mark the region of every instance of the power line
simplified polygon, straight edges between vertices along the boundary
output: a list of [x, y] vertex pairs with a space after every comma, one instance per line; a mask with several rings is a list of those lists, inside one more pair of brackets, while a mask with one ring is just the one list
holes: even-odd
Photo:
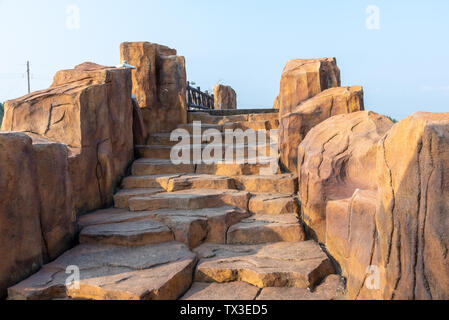
[[32, 93], [31, 92], [30, 85], [30, 64], [28, 60], [27, 63], [27, 72], [28, 88], [28, 94]]

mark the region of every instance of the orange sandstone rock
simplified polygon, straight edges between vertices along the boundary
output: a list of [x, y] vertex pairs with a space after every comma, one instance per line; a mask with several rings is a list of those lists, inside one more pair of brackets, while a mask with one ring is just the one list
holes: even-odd
[[291, 112], [297, 105], [327, 89], [341, 86], [340, 71], [337, 65], [335, 58], [324, 58], [320, 59], [298, 59], [288, 61], [283, 71], [281, 80], [280, 93], [275, 102], [274, 109], [280, 109], [280, 115], [282, 116]]
[[295, 173], [297, 169], [297, 151], [299, 145], [311, 129], [320, 123], [329, 118], [336, 115], [350, 113], [364, 110], [364, 106], [363, 91], [362, 87], [356, 86], [352, 87], [343, 87], [328, 89], [312, 98], [305, 101], [292, 109], [292, 113], [288, 113], [282, 117], [279, 131], [280, 137], [279, 143], [280, 147], [281, 162], [288, 171]]

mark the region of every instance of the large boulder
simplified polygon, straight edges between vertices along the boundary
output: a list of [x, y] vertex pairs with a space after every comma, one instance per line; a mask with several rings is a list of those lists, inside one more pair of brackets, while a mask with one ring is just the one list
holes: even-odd
[[288, 61], [283, 71], [280, 86], [280, 93], [275, 103], [275, 108], [279, 108], [281, 116], [292, 112], [295, 107], [302, 102], [312, 97], [329, 88], [341, 86], [340, 71], [335, 58], [324, 58], [320, 59], [297, 59]]
[[303, 141], [309, 131], [314, 127], [328, 118], [336, 115], [350, 113], [364, 110], [363, 88], [358, 85], [353, 87], [341, 87], [328, 89], [312, 98], [305, 101], [294, 108], [292, 113], [287, 114], [282, 117], [279, 130], [280, 134], [279, 145], [280, 143], [280, 156], [283, 167], [288, 171], [294, 173], [297, 171], [298, 149], [299, 144]]
[[377, 152], [377, 143], [393, 124], [389, 119], [373, 112], [364, 111], [354, 113], [335, 116], [323, 122], [311, 130], [298, 149], [298, 162], [299, 194], [301, 202], [303, 217], [307, 226], [313, 230], [318, 240], [324, 243], [326, 226], [326, 203], [331, 200], [352, 198], [355, 189], [376, 190], [377, 186], [376, 158]]
[[378, 168], [379, 200], [376, 221], [380, 247], [380, 267], [386, 269], [385, 278], [381, 280], [384, 299], [434, 299], [445, 300], [449, 299], [449, 159], [449, 113], [438, 114], [424, 113], [416, 113], [397, 124], [379, 144], [378, 159]]
[[39, 269], [43, 262], [42, 256], [43, 246], [40, 216], [41, 206], [32, 140], [23, 133], [0, 132], [0, 255], [2, 259], [0, 266], [0, 299], [4, 298], [8, 287], [22, 280]]
[[215, 85], [213, 89], [214, 99], [214, 108], [218, 110], [230, 110], [237, 109], [237, 97], [236, 93], [232, 87], [223, 85]]
[[142, 110], [144, 121], [149, 133], [164, 132], [168, 132], [174, 129], [180, 124], [187, 122], [187, 113], [186, 88], [187, 82], [184, 57], [177, 56], [176, 50], [161, 45], [148, 42], [126, 42], [121, 44], [120, 48], [121, 60], [138, 68], [132, 73], [133, 93], [137, 97], [138, 103]]
[[72, 180], [74, 205], [77, 213], [81, 213], [111, 205], [115, 185], [121, 180], [133, 158], [133, 108], [131, 96], [132, 83], [130, 70], [100, 66], [92, 63], [85, 63], [70, 70], [63, 70], [56, 74], [52, 86], [48, 89], [36, 92], [15, 100], [5, 102], [5, 116], [2, 128], [9, 131], [21, 131], [35, 134], [50, 140], [66, 144], [69, 148], [69, 164]]
[[323, 122], [311, 130], [299, 147], [298, 156], [299, 193], [302, 209], [302, 217], [310, 234], [327, 247], [328, 251], [340, 265], [343, 274], [347, 279], [348, 294], [351, 298], [368, 299], [379, 298], [379, 290], [368, 290], [365, 285], [367, 278], [367, 269], [376, 263], [377, 256], [375, 252], [377, 237], [375, 223], [377, 187], [377, 144], [393, 125], [389, 119], [373, 112], [364, 111], [335, 116]]
[[73, 246], [74, 242], [76, 215], [73, 209], [72, 196], [72, 187], [68, 159], [68, 150], [66, 145], [48, 141], [32, 134], [29, 134], [33, 141], [34, 159], [36, 166], [36, 170], [41, 207], [40, 214], [43, 242], [44, 245], [43, 252], [44, 263], [55, 259]]

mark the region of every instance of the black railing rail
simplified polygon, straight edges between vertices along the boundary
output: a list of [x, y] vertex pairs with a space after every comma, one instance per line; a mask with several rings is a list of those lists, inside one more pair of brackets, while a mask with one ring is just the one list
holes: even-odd
[[190, 82], [187, 82], [187, 101], [189, 110], [214, 110], [214, 95], [207, 92], [202, 92], [200, 87], [195, 88], [190, 85]]

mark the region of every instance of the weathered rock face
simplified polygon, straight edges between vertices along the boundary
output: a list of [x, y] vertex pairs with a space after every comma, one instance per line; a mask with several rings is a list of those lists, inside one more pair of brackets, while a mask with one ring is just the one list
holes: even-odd
[[331, 200], [352, 198], [355, 189], [376, 190], [377, 186], [376, 177], [376, 165], [377, 143], [393, 124], [388, 118], [372, 112], [357, 112], [355, 113], [336, 116], [325, 121], [311, 130], [299, 147], [298, 152], [299, 195], [302, 207], [303, 217], [309, 228], [313, 229], [318, 240], [325, 243], [326, 217], [326, 203]]
[[302, 103], [295, 107], [292, 113], [282, 116], [279, 130], [280, 134], [280, 152], [281, 162], [285, 169], [293, 173], [297, 172], [298, 147], [311, 129], [320, 123], [329, 118], [336, 115], [350, 113], [364, 110], [364, 106], [363, 91], [362, 87], [357, 86], [353, 87], [342, 87], [329, 89]]
[[386, 271], [385, 278], [381, 282], [385, 299], [449, 299], [449, 258], [448, 254], [449, 242], [449, 187], [449, 113], [439, 114], [417, 113], [397, 124], [379, 144], [378, 165], [379, 200], [376, 221], [379, 236], [380, 258], [381, 265]]
[[223, 85], [215, 85], [213, 89], [214, 99], [214, 108], [218, 110], [222, 110], [237, 109], [237, 97], [236, 93], [232, 87]]
[[383, 116], [370, 112], [358, 112], [332, 117], [312, 129], [300, 146], [298, 152], [299, 194], [301, 202], [303, 218], [311, 234], [327, 247], [328, 251], [339, 264], [343, 274], [347, 279], [348, 296], [353, 299], [381, 299], [381, 290], [373, 285], [369, 286], [371, 266], [378, 266], [378, 248], [375, 218], [376, 212], [377, 178], [376, 162], [377, 156], [377, 144], [393, 124], [390, 120]]
[[28, 276], [39, 269], [42, 264], [42, 252], [43, 246], [40, 216], [40, 200], [36, 167], [31, 139], [24, 134], [0, 132], [0, 255], [2, 259], [0, 266], [0, 299], [5, 297], [7, 288]]
[[341, 86], [340, 71], [337, 65], [335, 58], [324, 58], [320, 59], [298, 59], [288, 61], [283, 71], [281, 80], [280, 93], [275, 103], [275, 108], [280, 110], [281, 116], [292, 112], [297, 105], [306, 100], [329, 88]]
[[68, 153], [67, 146], [63, 144], [51, 142], [33, 135], [30, 135], [33, 140], [34, 160], [36, 165], [39, 195], [41, 204], [40, 216], [44, 248], [43, 249], [43, 256], [45, 262], [53, 260], [70, 248], [74, 245], [75, 225], [76, 216], [73, 209], [72, 194], [72, 187], [68, 159]]
[[74, 205], [78, 213], [89, 211], [105, 206], [111, 205], [114, 187], [124, 174], [133, 156], [133, 109], [131, 95], [131, 73], [129, 69], [109, 68], [86, 62], [72, 70], [64, 70], [57, 73], [53, 84], [49, 89], [36, 92], [18, 99], [7, 102], [5, 106], [5, 117], [2, 128], [9, 131], [19, 131], [31, 133], [65, 144], [69, 147], [69, 164], [72, 180]]
[[160, 45], [147, 42], [125, 42], [120, 45], [121, 60], [136, 67], [132, 74], [133, 91], [142, 110], [144, 121], [149, 133], [164, 132], [168, 132], [173, 130], [180, 124], [187, 122], [186, 81], [185, 58], [178, 56], [176, 50]]

